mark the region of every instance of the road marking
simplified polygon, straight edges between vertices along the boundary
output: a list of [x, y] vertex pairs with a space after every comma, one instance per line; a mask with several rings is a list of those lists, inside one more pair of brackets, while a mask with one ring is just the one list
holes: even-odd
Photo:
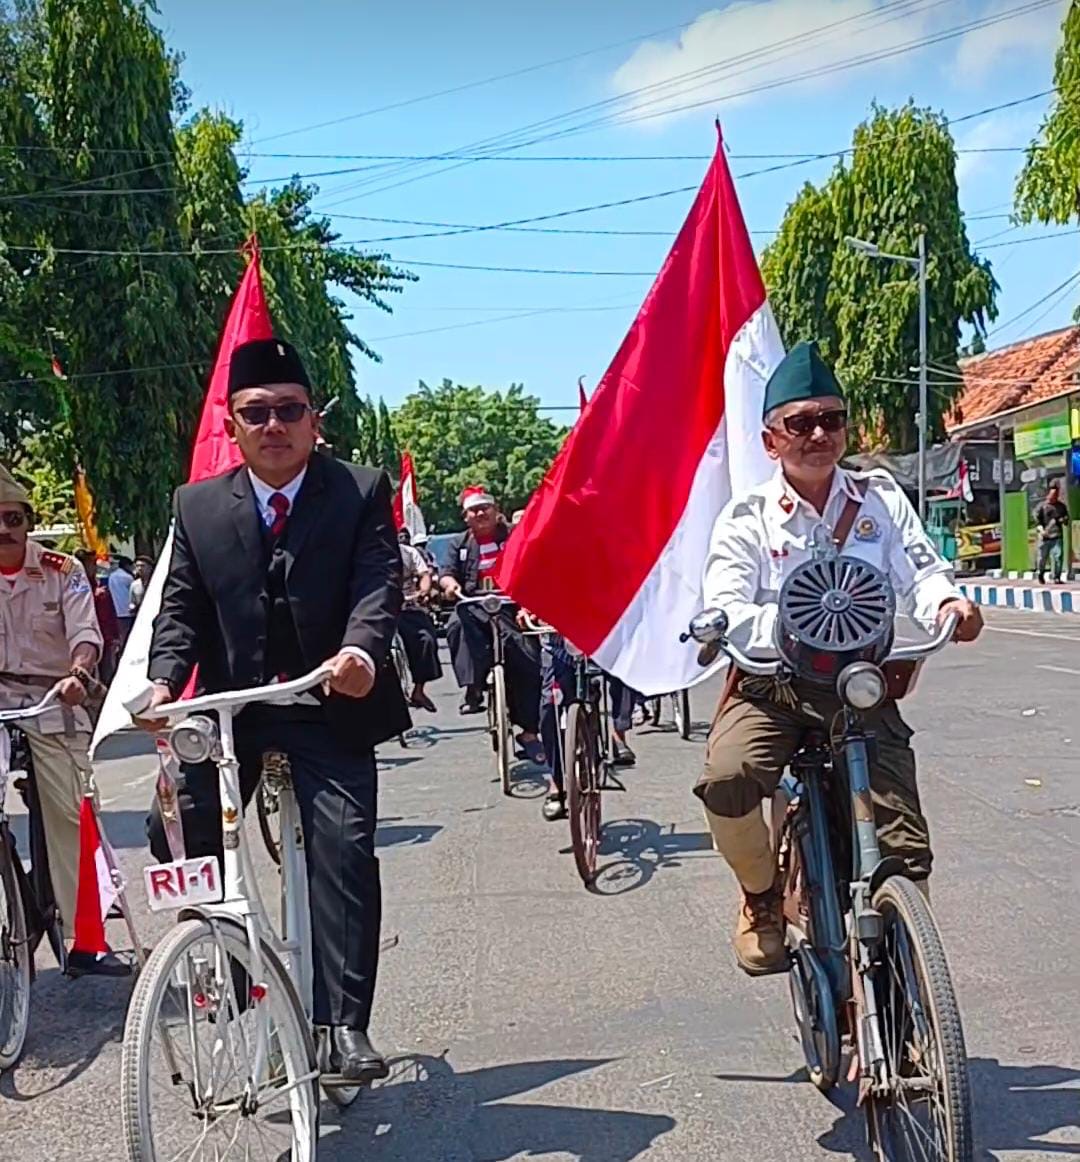
[[1075, 637], [1038, 631], [1015, 628], [1009, 628], [987, 624], [983, 627], [988, 631], [1044, 638], [1056, 641], [1070, 641], [1080, 643], [1080, 637]]
[[1041, 664], [1037, 666], [1038, 669], [1052, 672], [1066, 674], [1080, 677], [1080, 670], [1072, 668], [1059, 666], [1048, 664]]

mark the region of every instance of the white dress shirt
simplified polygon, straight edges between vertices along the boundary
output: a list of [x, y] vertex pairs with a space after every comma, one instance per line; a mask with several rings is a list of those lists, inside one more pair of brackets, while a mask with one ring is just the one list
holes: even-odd
[[[248, 467], [248, 474], [254, 493], [259, 514], [265, 526], [269, 528], [277, 517], [277, 513], [269, 503], [272, 495], [279, 494], [284, 495], [290, 504], [286, 518], [291, 516], [297, 495], [305, 478], [307, 469], [306, 465], [294, 478], [284, 485], [276, 488], [265, 483]], [[342, 646], [340, 652], [354, 655], [367, 667], [372, 674], [376, 674], [376, 667], [373, 659], [368, 652], [356, 646]]]
[[[823, 524], [828, 537], [839, 521], [848, 496], [862, 503], [843, 552], [872, 564], [888, 577], [896, 593], [898, 608], [931, 631], [941, 603], [963, 596], [955, 585], [951, 566], [936, 552], [912, 506], [892, 476], [883, 470], [854, 474], [837, 467], [823, 514], [789, 487], [781, 470], [761, 487], [729, 503], [714, 526], [705, 568], [704, 593], [706, 607], [722, 608], [728, 614], [732, 641], [750, 654], [773, 656], [779, 591], [788, 574], [812, 557], [815, 529]], [[867, 490], [864, 498], [856, 481]]]

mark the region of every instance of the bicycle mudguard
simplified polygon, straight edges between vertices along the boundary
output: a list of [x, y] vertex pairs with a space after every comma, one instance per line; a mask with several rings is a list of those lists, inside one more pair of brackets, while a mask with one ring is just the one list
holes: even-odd
[[883, 882], [893, 876], [907, 877], [907, 866], [902, 858], [895, 856], [884, 856], [871, 872], [868, 883], [868, 892], [871, 899]]

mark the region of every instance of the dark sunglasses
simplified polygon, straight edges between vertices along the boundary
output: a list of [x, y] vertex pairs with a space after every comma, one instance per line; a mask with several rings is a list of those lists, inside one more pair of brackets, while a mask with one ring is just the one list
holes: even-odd
[[276, 405], [247, 405], [236, 409], [236, 413], [248, 427], [256, 427], [263, 426], [268, 423], [272, 415], [284, 424], [297, 423], [313, 409], [307, 404], [296, 400]]
[[28, 520], [27, 516], [24, 512], [14, 511], [7, 511], [0, 514], [0, 522], [6, 527], [10, 529], [17, 529], [22, 527]]
[[833, 409], [812, 413], [803, 413], [785, 417], [781, 420], [787, 433], [793, 436], [802, 437], [811, 435], [819, 426], [824, 433], [836, 433], [847, 427], [847, 409]]

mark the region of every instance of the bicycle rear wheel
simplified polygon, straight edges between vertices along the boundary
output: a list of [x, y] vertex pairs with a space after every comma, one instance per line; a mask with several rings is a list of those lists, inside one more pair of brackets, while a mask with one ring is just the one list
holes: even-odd
[[[121, 1107], [128, 1158], [135, 1162], [159, 1162], [179, 1158], [209, 1162], [229, 1156], [235, 1146], [240, 1157], [263, 1162], [285, 1158], [297, 1162], [314, 1162], [318, 1135], [317, 1073], [307, 1020], [291, 982], [268, 944], [262, 944], [261, 996], [249, 989], [250, 950], [243, 932], [231, 923], [194, 918], [179, 924], [157, 945], [137, 981], [127, 1017], [122, 1050]], [[257, 1023], [265, 1020], [266, 1044], [263, 1062], [256, 1061]]]
[[510, 767], [512, 741], [510, 728], [504, 666], [496, 665], [491, 670], [491, 695], [489, 703], [491, 716], [491, 728], [496, 759], [497, 771], [503, 794], [509, 796], [511, 792]]
[[267, 850], [274, 863], [281, 866], [280, 807], [277, 793], [263, 778], [260, 782], [256, 795], [256, 812], [260, 832]]
[[580, 702], [570, 706], [567, 721], [563, 769], [567, 796], [567, 804], [575, 863], [580, 877], [587, 887], [595, 881], [602, 811], [601, 798], [601, 775], [595, 726], [586, 706]]
[[29, 946], [27, 924], [20, 887], [13, 861], [14, 857], [9, 833], [5, 823], [0, 829], [0, 1071], [10, 1068], [18, 1061], [24, 1046], [29, 1024], [32, 951]]
[[928, 904], [912, 881], [895, 875], [886, 880], [874, 895], [873, 905], [883, 915], [885, 928], [880, 964], [875, 971], [880, 1029], [885, 1056], [884, 1085], [873, 1088], [866, 1102], [869, 1136], [877, 1155], [886, 1162], [969, 1162], [973, 1157], [970, 1087], [961, 1019], [943, 946]]

